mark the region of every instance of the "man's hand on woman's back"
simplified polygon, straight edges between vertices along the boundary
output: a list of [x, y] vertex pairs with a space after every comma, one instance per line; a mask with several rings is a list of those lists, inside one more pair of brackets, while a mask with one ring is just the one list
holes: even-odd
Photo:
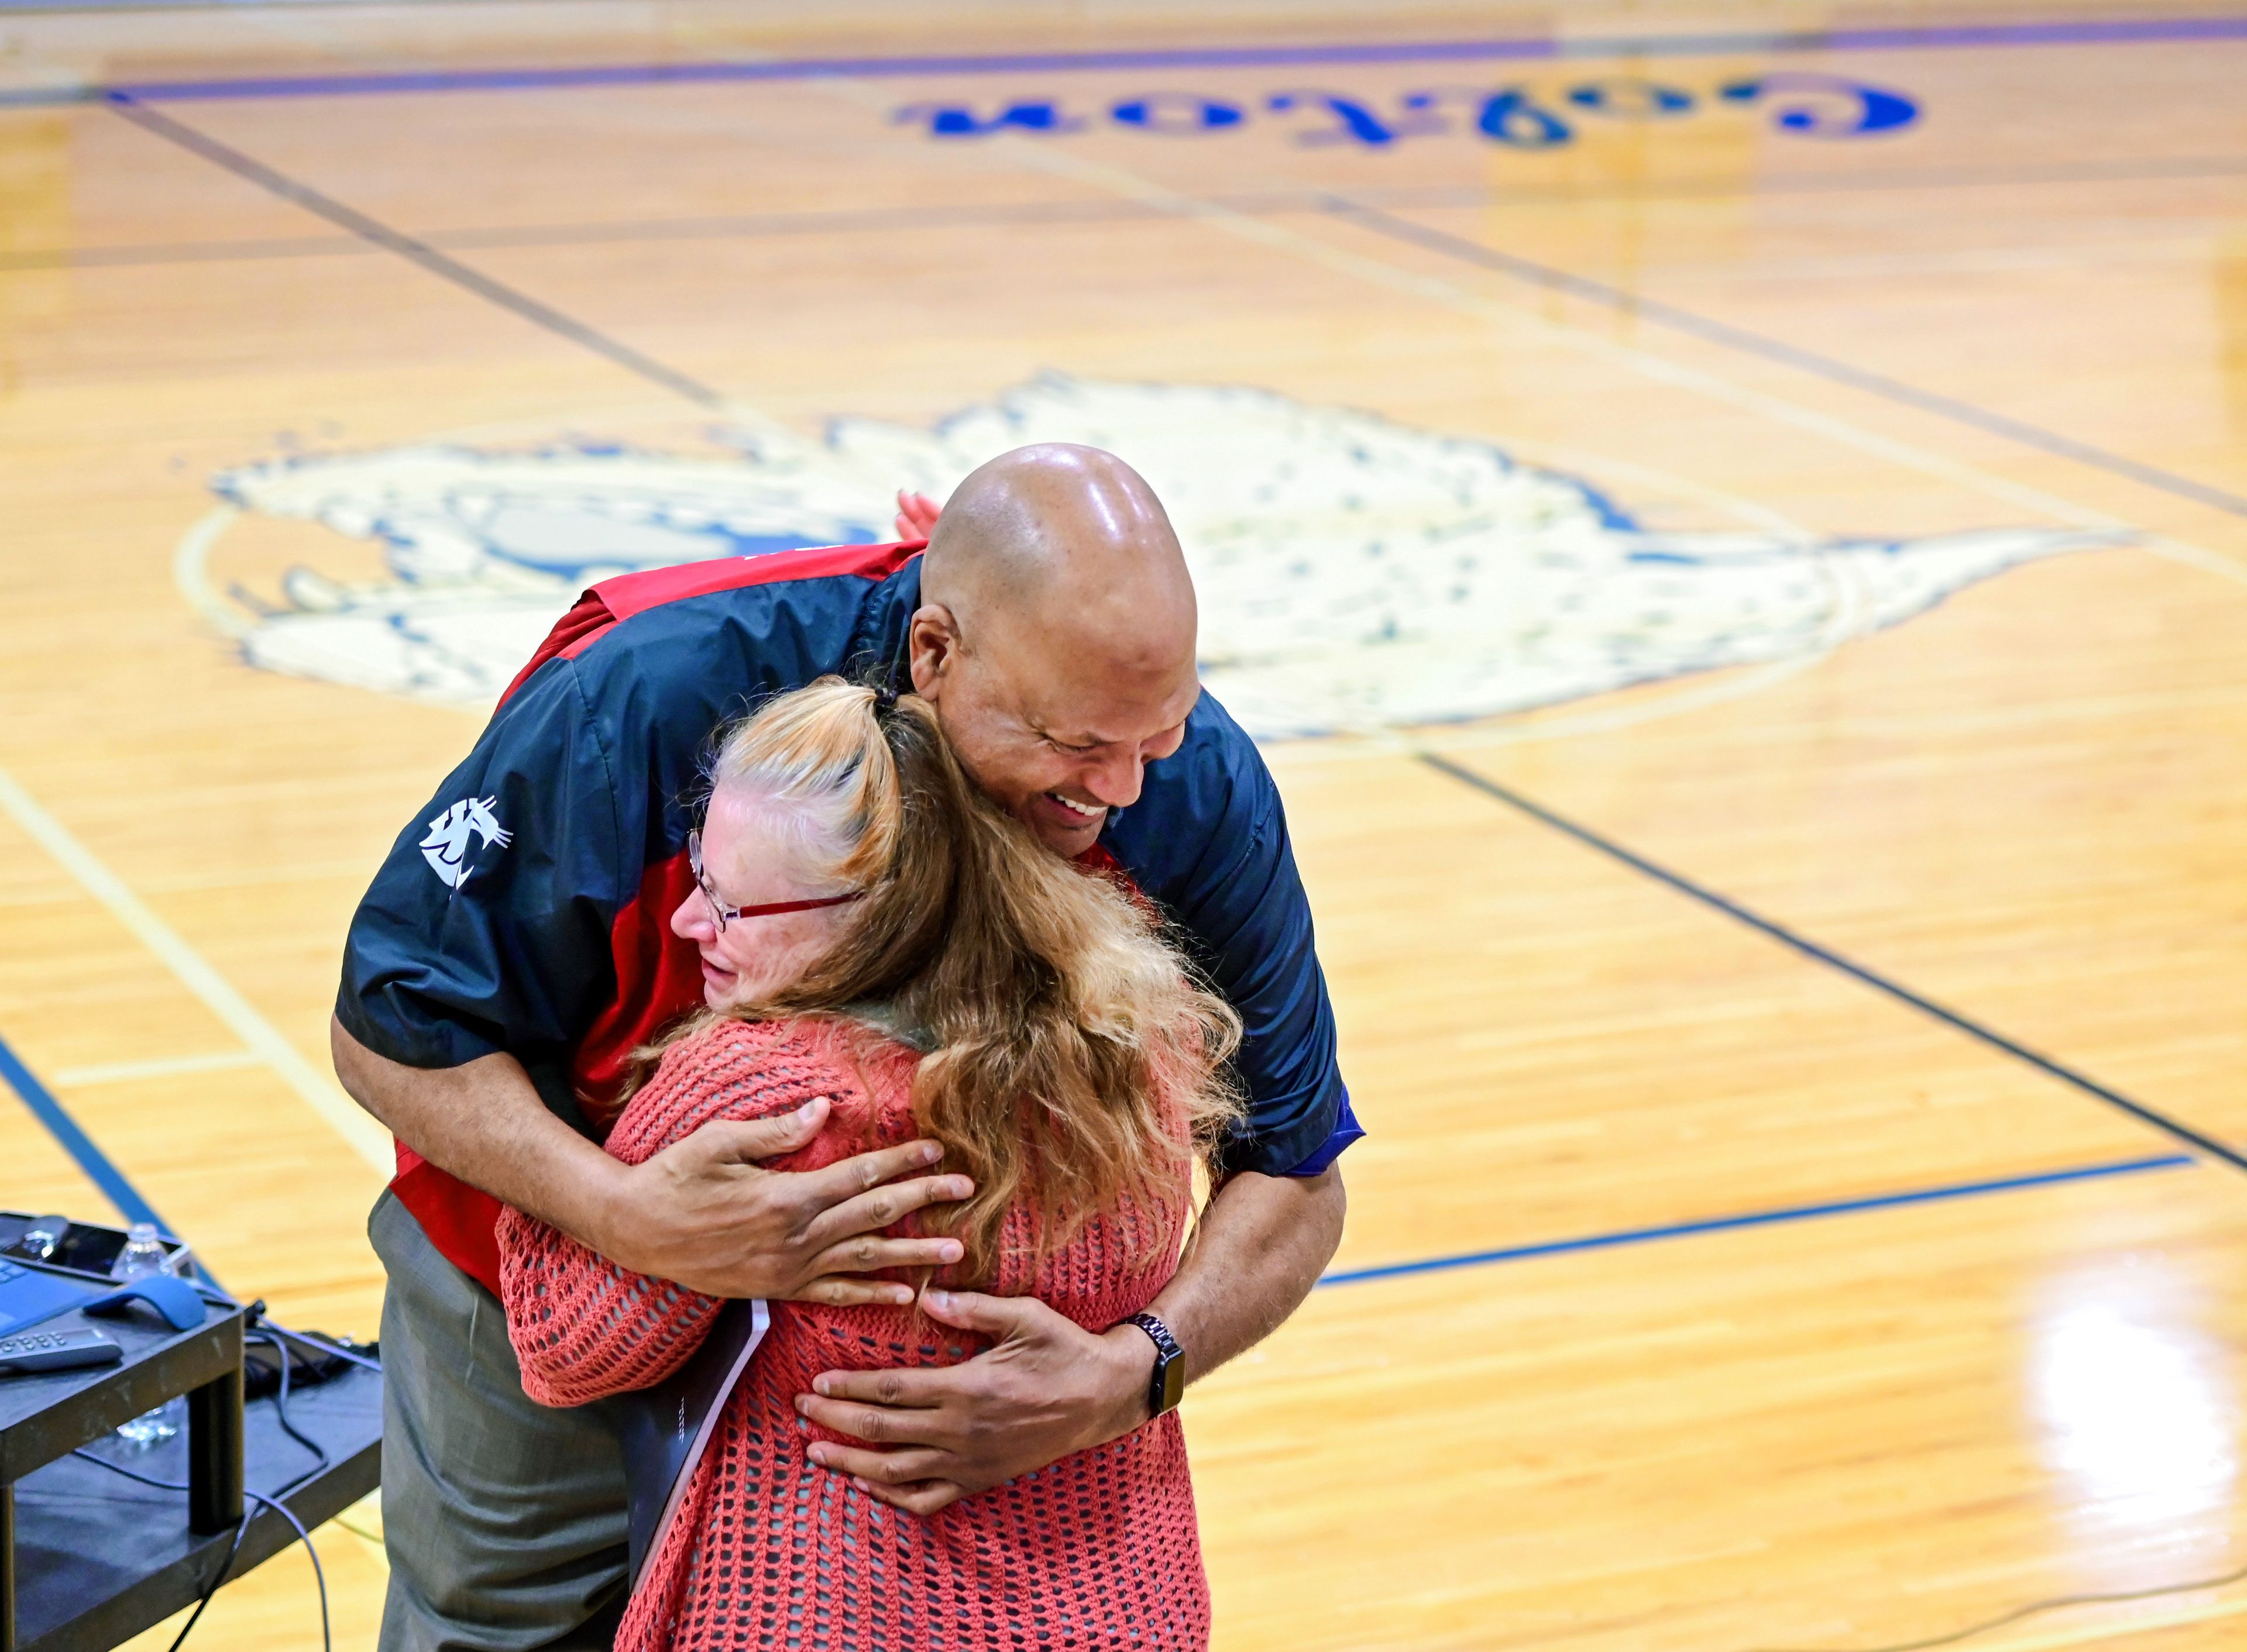
[[932, 1173], [942, 1150], [928, 1140], [875, 1150], [809, 1172], [766, 1171], [759, 1162], [802, 1149], [818, 1133], [829, 1109], [823, 1099], [781, 1118], [708, 1123], [626, 1172], [611, 1198], [614, 1249], [593, 1246], [625, 1266], [712, 1296], [794, 1300], [841, 1306], [912, 1301], [910, 1287], [859, 1276], [887, 1268], [945, 1266], [960, 1259], [960, 1244], [950, 1239], [887, 1239], [880, 1231], [921, 1207], [973, 1196], [967, 1178]]
[[851, 1478], [871, 1497], [921, 1516], [1127, 1432], [1148, 1420], [1144, 1396], [1153, 1359], [1153, 1346], [1136, 1326], [1091, 1332], [1035, 1298], [930, 1290], [923, 1295], [923, 1311], [937, 1321], [989, 1336], [993, 1345], [974, 1358], [954, 1366], [824, 1373], [815, 1380], [815, 1394], [796, 1396], [798, 1411], [822, 1427], [871, 1444], [863, 1449], [821, 1440], [808, 1448], [812, 1463]]
[[932, 1172], [941, 1151], [934, 1142], [914, 1141], [800, 1173], [766, 1171], [757, 1162], [800, 1150], [817, 1134], [829, 1112], [823, 1099], [781, 1118], [710, 1123], [636, 1166], [622, 1164], [550, 1113], [516, 1058], [496, 1054], [454, 1068], [418, 1069], [369, 1050], [337, 1021], [331, 1027], [337, 1075], [357, 1101], [420, 1156], [496, 1198], [558, 1229], [620, 1266], [714, 1296], [803, 1300], [841, 1306], [912, 1300], [908, 1287], [856, 1276], [888, 1268], [947, 1265], [960, 1255], [954, 1239], [885, 1239], [881, 1229], [925, 1205], [972, 1197], [968, 1178]]
[[929, 538], [940, 514], [940, 507], [925, 494], [901, 489], [898, 492], [895, 529], [901, 542]]

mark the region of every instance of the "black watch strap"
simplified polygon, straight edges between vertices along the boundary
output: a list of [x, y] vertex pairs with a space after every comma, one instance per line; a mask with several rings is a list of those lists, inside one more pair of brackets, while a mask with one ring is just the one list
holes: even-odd
[[1156, 1346], [1157, 1357], [1150, 1376], [1147, 1402], [1151, 1419], [1176, 1408], [1183, 1396], [1185, 1376], [1184, 1352], [1165, 1324], [1153, 1314], [1143, 1312], [1128, 1316], [1124, 1322], [1138, 1327]]

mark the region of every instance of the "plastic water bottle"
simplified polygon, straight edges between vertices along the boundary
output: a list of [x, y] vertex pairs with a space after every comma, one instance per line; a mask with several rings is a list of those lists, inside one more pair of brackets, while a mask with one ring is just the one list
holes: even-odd
[[[113, 1275], [120, 1283], [167, 1273], [167, 1254], [152, 1223], [133, 1223], [128, 1229], [127, 1240], [113, 1266]], [[178, 1436], [184, 1415], [184, 1399], [175, 1398], [121, 1425], [116, 1431], [119, 1437], [135, 1448], [149, 1448]]]

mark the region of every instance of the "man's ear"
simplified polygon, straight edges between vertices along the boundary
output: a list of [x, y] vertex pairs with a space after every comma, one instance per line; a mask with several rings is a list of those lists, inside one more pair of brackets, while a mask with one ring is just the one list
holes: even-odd
[[916, 611], [908, 625], [908, 664], [915, 693], [932, 702], [938, 700], [946, 677], [949, 674], [960, 651], [958, 627], [950, 610], [939, 604], [927, 604]]

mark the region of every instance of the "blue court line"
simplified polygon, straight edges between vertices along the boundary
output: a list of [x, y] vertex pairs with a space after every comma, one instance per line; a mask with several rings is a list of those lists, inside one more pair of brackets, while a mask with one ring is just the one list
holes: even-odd
[[1702, 315], [1649, 297], [1532, 260], [1339, 195], [1328, 196], [1327, 211], [1377, 235], [1602, 304], [1692, 336], [1830, 380], [2235, 515], [2247, 516], [2247, 497], [1991, 410]]
[[43, 1124], [67, 1154], [130, 1222], [149, 1222], [167, 1234], [174, 1232], [3, 1040], [0, 1038], [0, 1075], [20, 1096], [35, 1118]]
[[1574, 1253], [1599, 1251], [1725, 1232], [1751, 1229], [1875, 1211], [1959, 1200], [2005, 1192], [2193, 1166], [2197, 1161], [2185, 1156], [2163, 1156], [2107, 1163], [2032, 1175], [1964, 1183], [1853, 1199], [1786, 1207], [1676, 1224], [1624, 1230], [1556, 1241], [1469, 1253], [1327, 1273], [1317, 1283], [1322, 1287]]
[[[1979, 1181], [1621, 1231], [1514, 1247], [1476, 1252], [1325, 1274], [1319, 1286], [1337, 1285], [1597, 1250], [1886, 1209], [1961, 1199], [1989, 1194], [2190, 1166], [2196, 1162], [2183, 1155], [2139, 1158], [2024, 1176]], [[33, 1114], [129, 1220], [151, 1222], [166, 1233], [174, 1232], [4, 1041], [0, 1039], [0, 1075], [16, 1089]]]
[[914, 77], [1562, 60], [1623, 57], [1698, 57], [1768, 51], [1804, 52], [1908, 51], [2220, 41], [2247, 38], [2247, 17], [2187, 17], [2164, 19], [1790, 31], [1701, 32], [1559, 39], [1545, 37], [1418, 42], [1350, 42], [1307, 45], [892, 56], [417, 72], [133, 82], [101, 86], [0, 92], [0, 106], [65, 104], [98, 99], [114, 91], [141, 100], [201, 100], [794, 81], [833, 78], [884, 79]]
[[2247, 1155], [1929, 998], [1728, 898], [1538, 803], [1495, 781], [1430, 751], [1417, 754], [1422, 764], [1474, 788], [1608, 857], [1783, 944], [2121, 1111], [2234, 1168], [2247, 1172]]

